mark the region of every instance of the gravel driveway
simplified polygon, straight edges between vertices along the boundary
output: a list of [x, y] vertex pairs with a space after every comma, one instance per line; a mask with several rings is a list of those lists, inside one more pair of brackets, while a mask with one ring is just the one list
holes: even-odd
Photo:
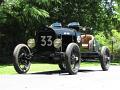
[[120, 90], [120, 66], [111, 66], [109, 70], [110, 71], [102, 71], [100, 67], [92, 67], [80, 68], [80, 69], [77, 75], [67, 75], [67, 73], [62, 73], [59, 71], [53, 71], [43, 72], [33, 73], [22, 75], [16, 74], [18, 75], [0, 75], [0, 90], [66, 90], [101, 90]]

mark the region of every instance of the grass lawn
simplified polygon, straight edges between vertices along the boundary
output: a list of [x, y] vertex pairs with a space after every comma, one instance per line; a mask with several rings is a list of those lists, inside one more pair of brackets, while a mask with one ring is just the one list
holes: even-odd
[[[49, 71], [60, 70], [57, 64], [42, 64], [36, 63], [32, 63], [30, 69], [28, 73], [33, 72], [38, 72]], [[0, 65], [0, 74], [17, 74], [15, 70], [14, 69], [13, 65]], [[82, 62], [81, 65], [81, 67], [96, 66], [100, 66], [99, 62]], [[112, 63], [115, 65], [116, 65], [116, 63]]]

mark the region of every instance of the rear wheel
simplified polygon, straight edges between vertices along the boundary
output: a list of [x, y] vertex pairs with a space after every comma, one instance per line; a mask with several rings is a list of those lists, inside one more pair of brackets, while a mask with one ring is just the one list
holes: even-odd
[[60, 69], [63, 71], [67, 70], [66, 69], [66, 66], [65, 61], [63, 61], [58, 64]]
[[78, 72], [80, 65], [80, 50], [79, 46], [75, 43], [70, 43], [67, 48], [66, 51], [66, 58], [65, 56], [66, 60], [65, 58], [66, 68], [67, 72], [71, 75], [76, 74]]
[[101, 66], [103, 71], [108, 71], [110, 64], [111, 57], [109, 49], [105, 46], [103, 46], [101, 50], [101, 54], [100, 59]]
[[13, 53], [14, 61], [13, 59], [13, 64], [16, 71], [17, 72], [20, 74], [26, 73], [29, 69], [31, 64], [30, 62], [31, 56], [30, 58], [31, 54], [31, 53], [28, 47], [24, 44], [20, 44], [16, 46]]

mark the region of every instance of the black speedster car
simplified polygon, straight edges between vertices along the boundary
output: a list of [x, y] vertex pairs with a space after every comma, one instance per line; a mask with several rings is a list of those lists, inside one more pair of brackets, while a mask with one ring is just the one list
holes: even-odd
[[[110, 53], [109, 49], [105, 46], [101, 47], [99, 47], [99, 45], [93, 36], [88, 34], [88, 31], [91, 29], [86, 27], [81, 27], [78, 22], [73, 22], [69, 24], [68, 24], [66, 28], [62, 27], [61, 23], [55, 23], [48, 27], [45, 27], [37, 31], [35, 31], [35, 37], [31, 38], [27, 41], [27, 45], [25, 44], [20, 44], [16, 46], [13, 53], [14, 59], [14, 67], [17, 72], [21, 74], [24, 73], [25, 73], [29, 70], [30, 66], [30, 62], [32, 58], [33, 57], [38, 56], [42, 59], [39, 61], [43, 63], [45, 60], [45, 63], [54, 63], [58, 64], [61, 70], [64, 70], [70, 74], [75, 74], [78, 72], [80, 65], [81, 59], [96, 59], [96, 58], [100, 60], [101, 66], [104, 71], [108, 70], [110, 62]], [[84, 32], [84, 34], [81, 34], [81, 32]]]

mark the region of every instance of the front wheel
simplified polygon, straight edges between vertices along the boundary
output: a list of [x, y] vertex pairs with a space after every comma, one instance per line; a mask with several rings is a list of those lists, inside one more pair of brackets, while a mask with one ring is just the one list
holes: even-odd
[[101, 50], [100, 60], [101, 66], [103, 71], [108, 71], [110, 64], [111, 57], [109, 49], [105, 46], [103, 46]]
[[80, 65], [80, 50], [79, 46], [75, 43], [70, 43], [67, 48], [66, 51], [65, 55], [66, 53], [66, 60], [65, 58], [66, 65], [66, 69], [69, 74], [72, 75], [77, 73], [79, 69]]
[[13, 64], [16, 71], [17, 72], [20, 74], [26, 73], [29, 69], [31, 64], [30, 61], [31, 57], [31, 53], [29, 48], [24, 44], [20, 44], [16, 46], [13, 53], [14, 61], [13, 59]]

